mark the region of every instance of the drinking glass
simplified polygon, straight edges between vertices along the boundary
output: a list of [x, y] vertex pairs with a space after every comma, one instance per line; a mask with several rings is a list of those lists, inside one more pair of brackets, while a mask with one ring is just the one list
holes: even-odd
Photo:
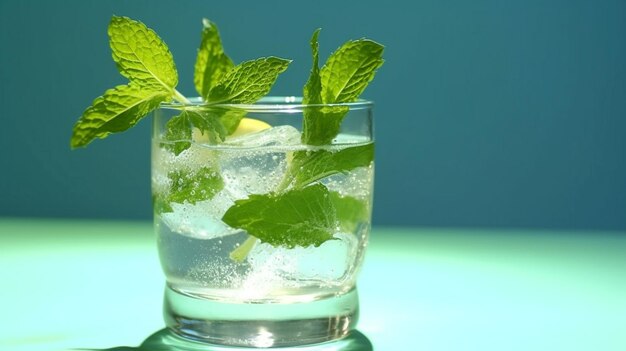
[[[278, 347], [310, 344], [344, 338], [356, 325], [359, 311], [356, 278], [362, 262], [370, 230], [374, 172], [372, 102], [363, 100], [352, 103], [329, 105], [305, 105], [297, 97], [267, 97], [252, 105], [207, 105], [197, 98], [188, 104], [163, 104], [153, 113], [152, 154], [152, 188], [154, 208], [154, 222], [161, 264], [166, 278], [164, 317], [167, 327], [180, 336], [212, 344], [249, 347]], [[326, 134], [328, 141], [323, 143], [303, 136], [305, 128], [310, 133]], [[256, 200], [260, 205], [233, 214], [233, 208], [241, 208]], [[250, 226], [231, 226], [233, 218]], [[264, 228], [263, 235], [256, 233], [257, 226]]]

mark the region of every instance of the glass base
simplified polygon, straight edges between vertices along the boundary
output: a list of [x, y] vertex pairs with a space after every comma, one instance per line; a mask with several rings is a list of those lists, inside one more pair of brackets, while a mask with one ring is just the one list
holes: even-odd
[[345, 294], [324, 299], [303, 303], [282, 304], [278, 303], [228, 303], [221, 301], [204, 299], [182, 294], [168, 286], [165, 291], [164, 316], [167, 327], [175, 333], [183, 337], [212, 344], [231, 346], [263, 348], [297, 346], [325, 342], [345, 337], [356, 325], [358, 317], [358, 296], [356, 287]]

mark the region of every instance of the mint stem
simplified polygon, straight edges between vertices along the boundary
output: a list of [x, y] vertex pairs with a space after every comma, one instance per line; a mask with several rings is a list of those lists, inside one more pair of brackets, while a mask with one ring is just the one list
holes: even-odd
[[173, 98], [177, 101], [183, 104], [191, 104], [190, 100], [189, 100], [177, 90], [175, 89], [173, 89]]
[[289, 166], [288, 165], [288, 169], [285, 175], [275, 190], [276, 193], [281, 193], [290, 185], [292, 181], [291, 177], [287, 176], [290, 174], [291, 167]]
[[231, 252], [229, 256], [234, 261], [240, 263], [244, 261], [250, 252], [254, 247], [258, 240], [256, 237], [250, 235], [242, 244]]

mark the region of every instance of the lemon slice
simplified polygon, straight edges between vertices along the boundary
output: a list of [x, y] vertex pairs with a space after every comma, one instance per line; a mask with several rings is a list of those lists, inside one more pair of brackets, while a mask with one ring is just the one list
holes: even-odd
[[[233, 137], [255, 132], [261, 131], [272, 127], [269, 124], [260, 120], [249, 118], [242, 118], [238, 127], [229, 137]], [[199, 129], [193, 128], [192, 136], [192, 140], [199, 143], [204, 143], [209, 141], [208, 135], [207, 133], [203, 134]]]
[[238, 136], [254, 132], [261, 131], [272, 127], [269, 124], [260, 120], [249, 118], [242, 118], [238, 127], [232, 135], [231, 133], [231, 137]]

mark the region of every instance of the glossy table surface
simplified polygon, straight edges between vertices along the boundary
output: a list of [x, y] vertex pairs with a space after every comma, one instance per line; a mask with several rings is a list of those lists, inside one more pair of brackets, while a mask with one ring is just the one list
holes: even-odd
[[[361, 315], [358, 329], [378, 350], [626, 350], [626, 233], [489, 230], [464, 230], [375, 228], [359, 280]], [[161, 313], [163, 282], [150, 223], [109, 221], [0, 219], [0, 350], [48, 350], [93, 349], [133, 350], [151, 335], [163, 328]]]

